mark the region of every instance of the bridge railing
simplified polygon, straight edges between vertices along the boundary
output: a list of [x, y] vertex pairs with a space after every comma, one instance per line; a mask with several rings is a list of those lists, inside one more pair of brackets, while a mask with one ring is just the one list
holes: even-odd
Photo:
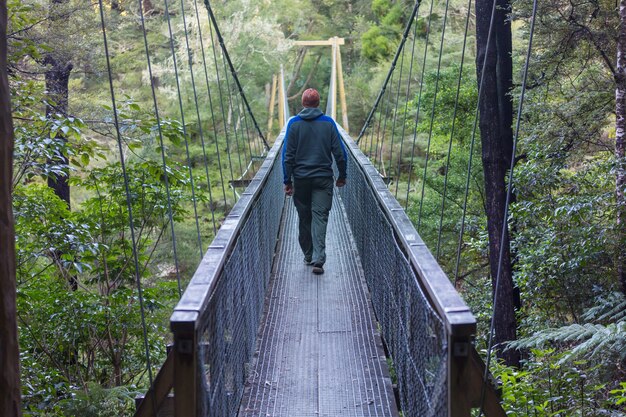
[[274, 144], [262, 166], [221, 227], [175, 309], [170, 321], [174, 339], [173, 355], [174, 373], [173, 382], [175, 415], [188, 417], [199, 416], [229, 416], [236, 415], [243, 390], [246, 374], [246, 366], [250, 363], [254, 350], [259, 323], [263, 310], [265, 295], [270, 276], [282, 211], [285, 199], [282, 189], [282, 174], [279, 151], [283, 141], [281, 135]]
[[[476, 330], [476, 320], [420, 237], [403, 209], [388, 189], [380, 174], [347, 133], [340, 129], [349, 151], [348, 185], [339, 191], [357, 246], [377, 319], [398, 380], [400, 403], [404, 416], [470, 416], [472, 407], [479, 407], [481, 393], [482, 363], [471, 343]], [[486, 391], [487, 416], [504, 415], [491, 385]]]
[[[374, 308], [388, 352], [392, 358], [400, 394], [400, 402], [404, 416], [469, 416], [472, 407], [477, 406], [481, 383], [480, 361], [471, 345], [476, 326], [474, 318], [418, 235], [404, 211], [390, 193], [379, 174], [346, 133], [342, 132], [349, 151], [348, 185], [339, 191], [356, 242]], [[224, 222], [171, 317], [174, 346], [157, 379], [153, 387], [142, 404], [143, 412], [137, 415], [151, 415], [151, 409], [162, 409], [168, 392], [173, 386], [175, 416], [236, 416], [253, 353], [271, 271], [284, 203], [280, 151], [283, 141], [283, 130], [251, 183]], [[487, 390], [486, 414], [490, 416], [502, 415], [492, 390]]]

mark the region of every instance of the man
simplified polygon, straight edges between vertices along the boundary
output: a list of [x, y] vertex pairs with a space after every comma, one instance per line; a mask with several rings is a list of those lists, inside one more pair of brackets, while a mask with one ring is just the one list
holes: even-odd
[[302, 95], [303, 110], [288, 122], [282, 156], [284, 179], [284, 190], [286, 194], [293, 197], [299, 219], [299, 243], [304, 255], [304, 263], [314, 266], [312, 272], [319, 275], [324, 273], [323, 266], [326, 260], [325, 245], [326, 232], [333, 193], [333, 175], [332, 160], [334, 156], [339, 173], [335, 185], [340, 188], [346, 184], [347, 155], [334, 120], [319, 109], [320, 95], [315, 89], [309, 88]]

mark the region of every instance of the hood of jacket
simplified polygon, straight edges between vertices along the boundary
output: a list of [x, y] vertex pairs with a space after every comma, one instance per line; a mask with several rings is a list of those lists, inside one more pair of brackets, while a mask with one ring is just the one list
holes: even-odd
[[306, 120], [311, 120], [315, 119], [324, 114], [319, 108], [309, 108], [305, 107], [298, 115], [301, 119]]

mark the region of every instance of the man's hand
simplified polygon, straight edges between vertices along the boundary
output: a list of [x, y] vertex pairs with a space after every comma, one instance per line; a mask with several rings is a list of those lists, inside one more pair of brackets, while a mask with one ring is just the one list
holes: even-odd
[[284, 187], [284, 191], [287, 196], [292, 196], [293, 194], [293, 185], [291, 184], [285, 184]]
[[346, 179], [344, 178], [342, 179], [337, 179], [336, 182], [336, 186], [340, 188], [346, 185]]

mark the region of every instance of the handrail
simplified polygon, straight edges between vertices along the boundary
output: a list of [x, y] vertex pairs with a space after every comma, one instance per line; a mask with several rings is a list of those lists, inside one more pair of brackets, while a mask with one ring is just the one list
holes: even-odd
[[445, 321], [448, 332], [459, 337], [463, 336], [468, 337], [474, 334], [476, 329], [476, 321], [469, 308], [452, 285], [449, 279], [439, 265], [426, 246], [403, 209], [389, 190], [379, 173], [348, 133], [339, 126], [339, 130], [352, 156], [352, 160], [357, 162], [375, 193], [380, 206], [384, 210], [396, 233], [419, 278], [419, 283], [426, 292], [435, 309]]

